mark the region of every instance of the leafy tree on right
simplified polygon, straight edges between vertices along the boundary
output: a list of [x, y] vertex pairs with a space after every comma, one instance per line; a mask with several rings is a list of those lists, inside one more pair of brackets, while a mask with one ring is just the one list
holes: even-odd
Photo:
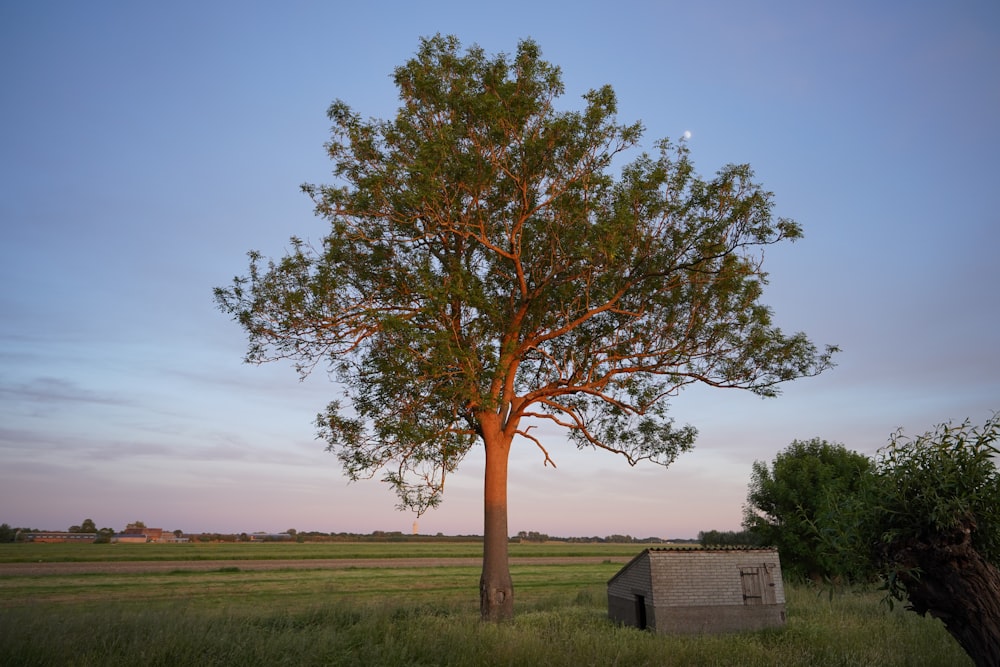
[[910, 610], [939, 618], [972, 659], [981, 667], [1000, 665], [1000, 507], [1000, 474], [995, 463], [1000, 451], [995, 443], [1000, 432], [1000, 414], [995, 414], [980, 428], [967, 421], [957, 425], [949, 422], [913, 439], [897, 432], [875, 460], [874, 468], [857, 494], [844, 497], [838, 506], [831, 505], [825, 531], [818, 532], [823, 550], [840, 561], [843, 568], [876, 566], [892, 599], [906, 601]]
[[831, 504], [858, 493], [872, 462], [866, 456], [849, 450], [843, 445], [814, 438], [806, 441], [795, 440], [775, 457], [770, 467], [763, 461], [754, 462], [744, 514], [744, 525], [753, 542], [778, 547], [786, 573], [796, 578], [851, 580], [865, 577], [871, 570], [856, 563], [847, 564], [820, 549], [821, 534], [827, 529], [827, 523], [836, 518], [836, 513], [829, 511]]

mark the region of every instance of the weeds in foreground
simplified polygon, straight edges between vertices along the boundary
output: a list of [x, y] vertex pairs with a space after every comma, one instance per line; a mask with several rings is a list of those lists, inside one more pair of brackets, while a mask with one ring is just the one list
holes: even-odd
[[0, 663], [14, 665], [245, 665], [545, 665], [569, 667], [623, 665], [745, 666], [804, 665], [811, 667], [871, 665], [890, 666], [953, 666], [971, 663], [938, 622], [879, 605], [879, 593], [850, 592], [829, 597], [808, 588], [788, 586], [788, 625], [781, 630], [719, 636], [676, 637], [657, 635], [615, 625], [607, 619], [603, 590], [596, 586], [536, 598], [519, 609], [515, 622], [504, 625], [479, 624], [475, 607], [466, 601], [406, 602], [337, 600], [272, 608], [234, 603], [208, 607], [196, 601], [173, 600], [148, 606], [108, 602], [85, 612], [72, 605], [28, 605], [0, 610]]

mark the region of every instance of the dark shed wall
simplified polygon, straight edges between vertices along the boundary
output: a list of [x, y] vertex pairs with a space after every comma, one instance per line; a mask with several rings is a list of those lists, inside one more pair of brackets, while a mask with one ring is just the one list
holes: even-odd
[[[655, 614], [653, 606], [653, 597], [648, 552], [643, 552], [631, 561], [608, 583], [608, 595], [609, 617], [617, 622], [636, 627], [644, 627], [641, 621], [645, 619], [645, 627], [655, 627]], [[638, 606], [641, 601], [646, 613], [641, 612]]]

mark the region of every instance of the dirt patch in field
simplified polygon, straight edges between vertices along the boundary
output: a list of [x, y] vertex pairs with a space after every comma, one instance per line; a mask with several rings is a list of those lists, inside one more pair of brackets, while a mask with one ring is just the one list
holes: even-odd
[[[420, 558], [252, 560], [81, 562], [0, 563], [0, 576], [23, 576], [66, 575], [100, 573], [158, 573], [178, 571], [209, 571], [235, 567], [243, 571], [293, 569], [397, 568], [417, 568], [455, 566], [480, 566], [483, 560], [477, 558]], [[582, 556], [578, 557], [533, 557], [511, 558], [510, 565], [543, 565], [594, 564], [606, 562], [625, 563], [631, 558], [622, 556], [595, 557]]]

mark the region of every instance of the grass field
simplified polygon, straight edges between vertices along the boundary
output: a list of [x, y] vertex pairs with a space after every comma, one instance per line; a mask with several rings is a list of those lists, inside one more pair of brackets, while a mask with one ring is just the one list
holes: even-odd
[[[113, 545], [101, 550], [116, 557], [151, 547], [144, 557], [178, 561], [176, 570], [160, 573], [0, 576], [0, 665], [598, 665], [827, 665], [948, 666], [971, 664], [939, 622], [880, 605], [878, 592], [849, 592], [832, 596], [804, 586], [787, 586], [788, 625], [781, 630], [712, 637], [667, 637], [616, 626], [606, 616], [606, 581], [621, 567], [618, 563], [596, 562], [538, 565], [512, 558], [517, 614], [513, 624], [495, 626], [478, 623], [478, 567], [449, 565], [447, 559], [480, 554], [480, 545], [310, 544], [298, 545], [178, 545]], [[437, 567], [241, 570], [240, 560], [266, 559], [423, 557], [443, 559]], [[2, 545], [0, 563], [32, 558], [89, 560], [101, 545]], [[524, 556], [559, 555], [628, 556], [640, 551], [635, 545], [511, 545]], [[211, 571], [185, 570], [183, 560], [232, 560]]]
[[[161, 561], [306, 559], [407, 558], [421, 557], [438, 558], [482, 557], [482, 544], [474, 542], [331, 542], [327, 543], [237, 542], [193, 543], [136, 544], [96, 544], [40, 543], [0, 544], [0, 563], [46, 561], [50, 562], [119, 561]], [[550, 542], [546, 543], [511, 543], [510, 558], [528, 557], [633, 556], [642, 550], [642, 545], [635, 544]]]

